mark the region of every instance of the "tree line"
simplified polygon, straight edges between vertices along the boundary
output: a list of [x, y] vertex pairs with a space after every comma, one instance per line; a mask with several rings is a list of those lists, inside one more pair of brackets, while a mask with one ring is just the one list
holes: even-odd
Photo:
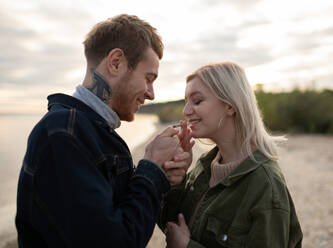
[[[297, 88], [289, 92], [265, 92], [262, 87], [256, 87], [255, 93], [260, 110], [265, 124], [270, 131], [294, 133], [310, 133], [333, 134], [333, 90], [325, 89], [321, 90], [309, 89], [302, 90]], [[140, 109], [140, 113], [153, 113], [158, 115], [160, 122], [164, 123], [177, 121], [184, 118], [182, 111], [185, 103], [184, 100], [178, 100], [164, 103], [160, 103], [145, 105]]]

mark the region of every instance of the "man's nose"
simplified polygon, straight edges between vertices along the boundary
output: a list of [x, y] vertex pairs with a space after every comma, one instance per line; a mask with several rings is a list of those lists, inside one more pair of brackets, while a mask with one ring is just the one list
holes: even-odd
[[149, 85], [146, 90], [145, 94], [145, 98], [149, 100], [154, 100], [155, 96], [154, 95], [154, 89], [152, 85]]

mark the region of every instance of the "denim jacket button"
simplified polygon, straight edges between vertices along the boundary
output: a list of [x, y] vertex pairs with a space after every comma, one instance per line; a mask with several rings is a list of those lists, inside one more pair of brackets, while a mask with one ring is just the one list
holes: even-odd
[[194, 186], [191, 186], [190, 189], [190, 191], [194, 191]]
[[226, 242], [228, 238], [227, 234], [222, 234], [221, 237], [221, 241], [225, 242], [225, 240]]

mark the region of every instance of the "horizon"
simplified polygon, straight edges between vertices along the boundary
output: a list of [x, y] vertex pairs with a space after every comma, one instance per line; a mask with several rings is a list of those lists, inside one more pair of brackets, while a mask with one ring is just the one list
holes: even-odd
[[[291, 93], [295, 90], [298, 90], [302, 92], [309, 91], [314, 91], [319, 93], [323, 91], [328, 90], [333, 92], [333, 88], [322, 88], [320, 89], [316, 88], [314, 84], [313, 85], [312, 83], [310, 87], [299, 87], [296, 85], [295, 87], [288, 90], [281, 90], [277, 91], [271, 90], [265, 90], [265, 85], [263, 84], [257, 84], [252, 87], [255, 88], [258, 86], [260, 87], [263, 86], [262, 90], [266, 93], [277, 93], [275, 94], [282, 93]], [[15, 112], [15, 111], [10, 112], [0, 111], [0, 116], [21, 115], [28, 115], [26, 116], [35, 115], [42, 115], [46, 113], [47, 111], [47, 106], [45, 102], [45, 107], [44, 111], [40, 110], [35, 110], [30, 112], [28, 111], [19, 111]], [[164, 100], [157, 101], [155, 100], [151, 101], [147, 100], [142, 107], [149, 105], [160, 104], [174, 102], [185, 100], [184, 96], [183, 98]], [[139, 111], [138, 110], [137, 114], [146, 114]]]

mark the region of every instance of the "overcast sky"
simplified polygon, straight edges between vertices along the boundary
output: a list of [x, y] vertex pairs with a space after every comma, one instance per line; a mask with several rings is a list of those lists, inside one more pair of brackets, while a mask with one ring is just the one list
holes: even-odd
[[296, 86], [310, 86], [314, 81], [317, 88], [333, 88], [333, 0], [205, 0], [131, 1], [93, 0], [48, 0], [0, 0], [0, 112], [38, 112], [46, 110], [46, 95], [57, 92], [72, 93], [76, 86], [82, 82], [85, 70], [85, 62], [82, 43], [86, 34], [94, 24], [107, 18], [122, 13], [134, 14], [147, 21], [157, 28], [163, 39], [165, 46], [164, 57], [160, 64], [159, 76], [155, 85], [156, 100], [160, 101], [183, 98], [186, 76], [200, 66], [207, 63], [229, 60], [237, 62], [245, 68], [251, 84], [264, 83], [267, 89], [276, 90], [287, 90]]

